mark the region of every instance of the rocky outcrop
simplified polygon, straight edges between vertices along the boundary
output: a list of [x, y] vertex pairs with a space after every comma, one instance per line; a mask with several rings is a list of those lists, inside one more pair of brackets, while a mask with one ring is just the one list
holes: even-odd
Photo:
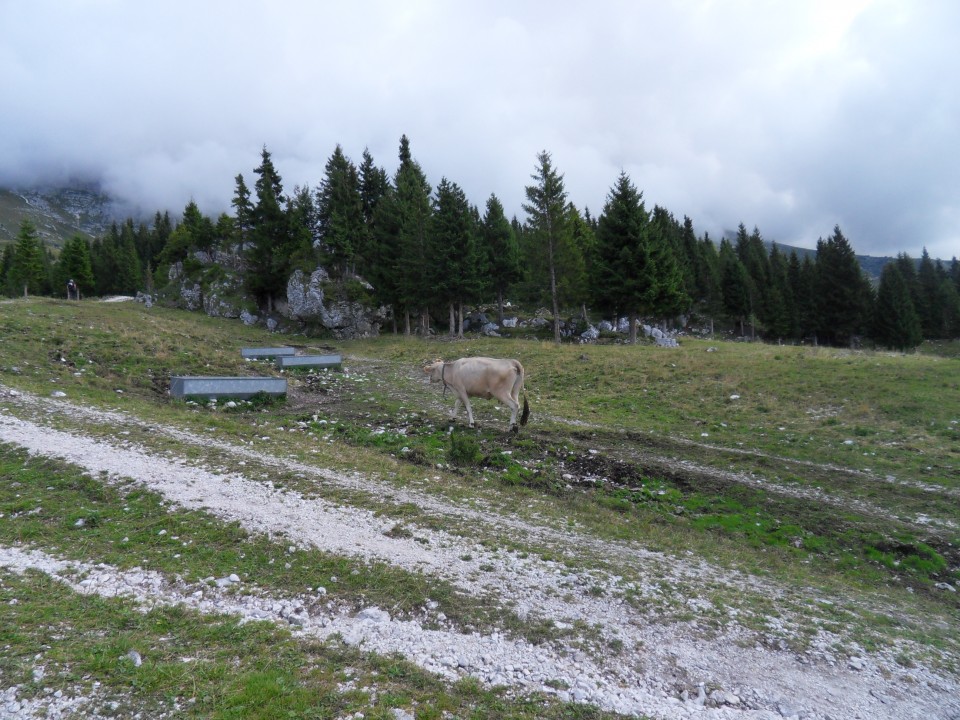
[[[324, 268], [317, 268], [308, 277], [299, 269], [292, 274], [287, 284], [287, 301], [278, 305], [279, 312], [286, 318], [309, 324], [320, 324], [338, 338], [377, 337], [381, 326], [389, 317], [387, 308], [376, 308], [362, 302], [339, 297], [330, 297], [328, 291], [341, 286], [332, 282]], [[365, 291], [373, 291], [372, 286], [357, 277], [351, 280]]]
[[361, 297], [371, 297], [373, 288], [360, 278], [352, 278], [345, 283], [332, 280], [324, 268], [318, 268], [308, 275], [300, 270], [295, 271], [288, 280], [286, 298], [276, 301], [274, 317], [263, 315], [254, 298], [246, 292], [244, 284], [245, 265], [241, 257], [231, 254], [219, 253], [215, 256], [197, 251], [185, 262], [174, 263], [168, 271], [168, 284], [154, 299], [187, 310], [204, 312], [211, 317], [238, 319], [248, 325], [263, 322], [272, 332], [294, 327], [299, 330], [325, 329], [338, 338], [372, 337], [378, 335], [381, 326], [389, 317], [389, 309], [373, 307], [370, 303], [351, 297], [345, 288], [351, 288]]

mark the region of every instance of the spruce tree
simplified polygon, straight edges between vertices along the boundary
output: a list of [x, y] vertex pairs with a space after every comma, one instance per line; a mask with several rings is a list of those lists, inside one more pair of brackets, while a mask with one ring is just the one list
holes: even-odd
[[22, 292], [24, 296], [31, 294], [40, 294], [47, 283], [42, 242], [35, 224], [29, 218], [21, 221], [8, 273], [9, 283], [15, 293]]
[[938, 287], [936, 301], [941, 310], [941, 319], [942, 325], [940, 337], [945, 338], [955, 338], [960, 337], [960, 294], [949, 276], [945, 275]]
[[396, 335], [398, 317], [400, 310], [400, 299], [398, 275], [395, 269], [399, 250], [399, 211], [395, 189], [388, 183], [384, 193], [372, 210], [372, 216], [368, 226], [369, 243], [364, 260], [363, 271], [365, 278], [374, 286], [374, 298], [381, 305], [390, 307], [393, 331]]
[[769, 258], [769, 282], [767, 316], [767, 329], [770, 334], [778, 339], [789, 338], [795, 338], [798, 332], [798, 326], [796, 314], [796, 306], [789, 280], [788, 260], [775, 243], [771, 247]]
[[363, 252], [363, 240], [365, 232], [365, 223], [358, 171], [352, 162], [346, 157], [339, 143], [325, 165], [325, 174], [316, 193], [316, 204], [319, 238], [325, 251], [329, 253], [333, 263], [344, 276], [355, 269], [356, 257]]
[[430, 226], [432, 211], [431, 190], [421, 166], [413, 159], [408, 138], [404, 134], [401, 138], [399, 155], [400, 163], [395, 178], [396, 196], [397, 244], [398, 254], [395, 258], [394, 265], [397, 272], [397, 286], [399, 301], [403, 307], [405, 319], [405, 334], [410, 334], [410, 314], [416, 312], [419, 316], [420, 332], [426, 335], [429, 331], [429, 305], [432, 298], [430, 283], [431, 246]]
[[273, 313], [274, 299], [285, 292], [289, 259], [288, 255], [290, 236], [287, 216], [282, 206], [282, 180], [273, 164], [270, 152], [264, 147], [261, 153], [261, 163], [254, 171], [258, 178], [255, 185], [256, 202], [253, 209], [249, 248], [246, 253], [249, 269], [246, 277], [247, 287], [269, 313]]
[[816, 260], [817, 274], [816, 286], [819, 335], [829, 343], [842, 345], [853, 342], [854, 337], [862, 333], [868, 320], [872, 297], [872, 292], [868, 281], [863, 273], [852, 248], [837, 225], [833, 235], [828, 240], [818, 239]]
[[927, 338], [939, 338], [943, 336], [944, 326], [944, 312], [946, 308], [941, 304], [940, 289], [941, 276], [938, 275], [935, 265], [924, 246], [917, 271], [917, 279], [920, 301], [916, 307], [919, 318], [923, 336]]
[[875, 341], [884, 346], [903, 351], [915, 348], [922, 341], [921, 324], [911, 299], [909, 289], [897, 263], [888, 263], [883, 269], [879, 285], [872, 326], [872, 334]]
[[495, 195], [491, 194], [487, 201], [480, 229], [481, 245], [486, 252], [488, 272], [493, 291], [496, 295], [498, 307], [498, 322], [502, 326], [504, 319], [503, 305], [505, 294], [511, 285], [521, 278], [520, 251], [516, 234], [505, 216], [503, 206]]
[[522, 206], [528, 216], [527, 227], [532, 246], [537, 256], [544, 264], [549, 285], [553, 317], [554, 341], [559, 344], [561, 340], [558, 277], [558, 264], [561, 244], [564, 240], [567, 229], [567, 204], [563, 178], [553, 166], [551, 155], [545, 150], [538, 154], [536, 171], [530, 176], [536, 183], [525, 188], [527, 202]]
[[572, 203], [568, 203], [567, 212], [568, 242], [562, 244], [559, 256], [560, 273], [559, 280], [560, 305], [580, 307], [583, 320], [588, 321], [587, 304], [590, 300], [592, 267], [596, 261], [596, 243], [595, 232], [587, 220]]
[[680, 265], [684, 274], [684, 291], [694, 304], [700, 300], [697, 281], [698, 277], [699, 248], [692, 220], [688, 216], [684, 216], [681, 228], [679, 249], [681, 258]]
[[385, 170], [375, 165], [373, 158], [368, 149], [364, 149], [361, 165], [358, 171], [359, 189], [363, 222], [362, 235], [358, 241], [356, 251], [358, 270], [369, 280], [372, 274], [371, 269], [372, 259], [378, 253], [375, 244], [374, 222], [377, 207], [381, 201], [391, 189], [390, 180]]
[[242, 255], [246, 249], [247, 243], [250, 237], [254, 221], [254, 208], [251, 198], [251, 193], [245, 182], [243, 175], [239, 173], [235, 178], [235, 190], [231, 204], [234, 210], [235, 235], [238, 251]]
[[720, 265], [717, 249], [707, 232], [703, 237], [697, 241], [695, 269], [695, 281], [696, 293], [694, 297], [695, 301], [699, 303], [702, 311], [710, 318], [711, 331], [713, 335], [714, 320], [723, 314], [723, 304]]
[[3, 246], [3, 250], [0, 253], [0, 294], [11, 296], [15, 294], [9, 272], [12, 266], [14, 248], [14, 244], [8, 243]]
[[622, 172], [609, 192], [597, 226], [597, 265], [596, 302], [602, 309], [613, 312], [615, 318], [625, 313], [629, 318], [629, 341], [634, 344], [637, 339], [637, 325], [639, 316], [651, 309], [656, 293], [656, 272], [651, 254], [649, 236], [649, 219], [641, 195], [625, 172]]
[[[319, 241], [318, 228], [319, 228], [318, 211], [313, 192], [307, 186], [296, 186], [287, 201], [286, 214], [288, 233], [288, 238], [286, 251], [288, 272], [298, 268], [308, 273], [313, 271], [317, 264], [317, 254], [316, 247]], [[344, 269], [341, 263], [337, 263], [339, 269]]]
[[68, 281], [72, 278], [77, 285], [82, 297], [95, 292], [95, 281], [92, 266], [89, 241], [81, 235], [75, 234], [66, 241], [60, 255], [57, 265], [55, 275], [57, 288], [65, 288]]
[[656, 206], [652, 217], [649, 238], [651, 258], [655, 281], [651, 303], [651, 313], [658, 319], [667, 320], [689, 310], [690, 299], [685, 290], [685, 279], [682, 250], [681, 227], [669, 212]]
[[752, 315], [751, 282], [745, 266], [728, 240], [722, 239], [719, 254], [722, 295], [724, 311], [730, 319], [739, 324], [739, 331], [741, 336], [745, 335], [744, 323]]
[[431, 271], [433, 276], [430, 284], [435, 294], [434, 301], [447, 307], [450, 320], [449, 334], [463, 337], [463, 302], [475, 301], [479, 294], [482, 266], [485, 260], [480, 258], [477, 242], [477, 229], [472, 210], [462, 189], [456, 184], [442, 177], [435, 194], [434, 212], [431, 219]]
[[736, 240], [736, 252], [746, 271], [749, 279], [748, 288], [750, 295], [750, 319], [752, 327], [758, 320], [765, 325], [769, 322], [769, 307], [770, 274], [768, 253], [759, 230], [756, 226], [748, 236], [745, 227], [741, 222], [738, 228]]
[[808, 337], [813, 338], [814, 344], [818, 342], [817, 278], [816, 265], [810, 255], [805, 254], [802, 260], [793, 251], [788, 267], [788, 278], [795, 305], [797, 322], [797, 334], [801, 341]]
[[116, 260], [117, 276], [115, 280], [116, 293], [124, 295], [133, 295], [142, 287], [143, 277], [139, 256], [136, 251], [136, 233], [132, 219], [127, 219], [122, 227], [116, 249]]

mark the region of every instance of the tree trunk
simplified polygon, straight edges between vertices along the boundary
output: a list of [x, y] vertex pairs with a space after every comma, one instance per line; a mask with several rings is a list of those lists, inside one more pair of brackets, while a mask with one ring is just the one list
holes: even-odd
[[549, 239], [549, 257], [551, 292], [553, 316], [554, 334], [555, 343], [561, 344], [560, 322], [556, 273], [554, 258], [554, 251], [553, 240]]
[[637, 332], [638, 318], [636, 312], [631, 312], [629, 315], [629, 344], [636, 344], [637, 340]]
[[458, 338], [463, 339], [464, 337], [464, 310], [462, 300], [459, 304], [458, 315]]
[[404, 334], [406, 337], [410, 337], [411, 333], [410, 314], [409, 309], [405, 308], [404, 313], [405, 330]]
[[449, 304], [449, 336], [454, 337], [457, 332], [457, 325], [456, 320], [455, 305], [452, 300]]
[[503, 305], [503, 295], [502, 290], [498, 288], [497, 294], [498, 302], [498, 322], [501, 327], [503, 327], [504, 318]]

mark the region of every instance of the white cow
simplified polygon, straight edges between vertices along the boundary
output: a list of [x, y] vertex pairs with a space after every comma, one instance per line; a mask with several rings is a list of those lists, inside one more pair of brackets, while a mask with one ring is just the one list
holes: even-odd
[[[470, 427], [475, 427], [471, 404], [469, 398], [476, 397], [487, 399], [495, 398], [511, 409], [510, 430], [517, 431], [517, 416], [520, 408], [519, 395], [523, 388], [524, 380], [524, 369], [519, 361], [512, 359], [498, 359], [483, 357], [468, 357], [449, 362], [438, 360], [424, 367], [424, 372], [429, 376], [430, 382], [442, 382], [445, 389], [449, 388], [454, 392], [456, 399], [453, 412], [454, 419], [462, 402], [466, 407]], [[523, 412], [520, 418], [520, 425], [525, 425], [529, 416], [529, 406], [524, 392], [523, 405]]]

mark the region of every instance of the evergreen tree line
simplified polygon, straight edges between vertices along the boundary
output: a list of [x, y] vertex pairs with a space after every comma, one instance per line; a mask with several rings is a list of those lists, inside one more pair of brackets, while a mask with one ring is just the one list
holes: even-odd
[[0, 287], [5, 295], [62, 293], [69, 278], [76, 280], [84, 295], [130, 294], [162, 285], [173, 262], [199, 268], [198, 252], [214, 263], [224, 254], [239, 255], [246, 261], [245, 286], [267, 313], [285, 293], [287, 280], [294, 269], [310, 272], [322, 264], [340, 281], [361, 277], [373, 284], [373, 301], [393, 307], [394, 331], [427, 333], [433, 324], [445, 325], [451, 335], [462, 335], [468, 308], [495, 302], [501, 324], [506, 300], [549, 308], [555, 340], [560, 341], [562, 317], [587, 319], [591, 310], [611, 319], [627, 317], [632, 342], [641, 318], [667, 324], [692, 313], [747, 337], [844, 345], [868, 336], [885, 347], [913, 348], [924, 338], [960, 337], [960, 264], [955, 257], [948, 269], [925, 252], [918, 263], [904, 253], [884, 268], [878, 287], [872, 287], [838, 226], [828, 239], [819, 239], [815, 255], [786, 254], [741, 223], [734, 238], [722, 238], [718, 246], [706, 233], [698, 237], [689, 216], [680, 221], [660, 205], [647, 210], [642, 195], [625, 172], [616, 179], [598, 218], [568, 202], [563, 178], [546, 151], [540, 153], [525, 193], [524, 221], [506, 218], [501, 201], [492, 193], [482, 210], [470, 203], [461, 187], [444, 176], [433, 189], [404, 136], [400, 141], [398, 170], [391, 176], [365, 151], [358, 167], [336, 146], [317, 188], [297, 187], [285, 195], [282, 179], [264, 146], [252, 192], [242, 174], [236, 175], [231, 214], [207, 218], [191, 199], [175, 226], [167, 213], [156, 213], [152, 226], [128, 220], [91, 242], [78, 235], [67, 241], [57, 259], [40, 241], [35, 226], [25, 220], [15, 244], [6, 246], [0, 260]]

